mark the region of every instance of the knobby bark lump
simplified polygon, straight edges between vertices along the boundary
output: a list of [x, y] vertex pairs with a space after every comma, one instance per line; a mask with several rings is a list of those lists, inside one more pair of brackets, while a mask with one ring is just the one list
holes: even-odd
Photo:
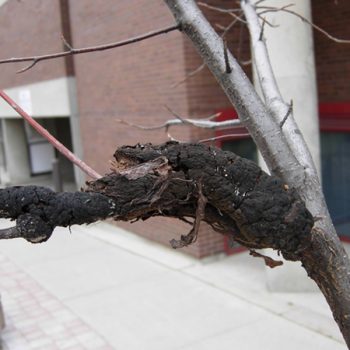
[[[282, 252], [287, 259], [298, 260], [301, 252], [307, 247], [310, 241], [310, 233], [314, 220], [295, 190], [291, 189], [277, 177], [266, 174], [256, 164], [233, 153], [200, 144], [188, 144], [173, 142], [168, 142], [157, 146], [151, 144], [121, 147], [116, 150], [112, 164], [112, 172], [97, 180], [88, 182], [84, 192], [66, 193], [56, 193], [46, 188], [34, 186], [20, 187], [11, 187], [0, 191], [0, 216], [17, 220], [17, 228], [21, 236], [32, 242], [41, 242], [47, 240], [56, 226], [69, 226], [75, 224], [89, 223], [110, 217], [123, 221], [145, 220], [153, 216], [165, 216], [183, 219], [193, 218], [197, 229], [200, 220], [206, 221], [217, 231], [230, 236], [236, 241], [249, 248], [272, 248]], [[197, 232], [191, 230], [192, 237], [182, 236], [183, 246], [193, 241]], [[200, 202], [202, 209], [197, 211]]]

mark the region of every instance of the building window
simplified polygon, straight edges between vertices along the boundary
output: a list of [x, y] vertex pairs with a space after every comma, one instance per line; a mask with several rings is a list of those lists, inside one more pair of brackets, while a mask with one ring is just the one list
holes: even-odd
[[320, 104], [321, 149], [322, 179], [322, 185], [326, 200], [333, 222], [338, 233], [343, 238], [350, 239], [350, 104], [342, 104]]
[[249, 159], [257, 163], [258, 162], [257, 149], [256, 145], [255, 144], [252, 139], [247, 137], [248, 138], [243, 138], [230, 140], [226, 140], [222, 141], [222, 145], [221, 147], [223, 150], [230, 151], [240, 156], [241, 157]]
[[[216, 143], [217, 147], [227, 151], [230, 151], [244, 158], [250, 159], [257, 163], [258, 161], [258, 157], [257, 148], [251, 137], [250, 137], [246, 128], [242, 127], [235, 128], [216, 131], [216, 136], [219, 137]], [[238, 119], [237, 113], [232, 109], [228, 109], [224, 110], [221, 110], [217, 121], [224, 121], [234, 119]]]

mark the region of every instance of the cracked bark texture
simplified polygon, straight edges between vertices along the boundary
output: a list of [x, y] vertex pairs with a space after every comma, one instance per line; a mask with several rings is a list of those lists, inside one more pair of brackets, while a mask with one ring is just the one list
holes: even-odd
[[6, 188], [0, 191], [0, 216], [17, 220], [15, 228], [16, 234], [34, 243], [46, 241], [56, 226], [69, 226], [75, 224], [89, 223], [109, 217], [123, 221], [145, 220], [153, 216], [165, 216], [179, 218], [185, 220], [194, 219], [192, 235], [182, 236], [180, 243], [173, 242], [173, 246], [183, 246], [192, 243], [197, 233], [200, 221], [206, 221], [217, 231], [229, 235], [238, 242], [249, 248], [272, 248], [280, 251], [287, 259], [298, 260], [301, 253], [308, 247], [313, 218], [294, 189], [290, 189], [277, 177], [266, 174], [254, 163], [235, 154], [199, 144], [180, 144], [173, 141], [158, 146], [148, 145], [123, 146], [114, 153], [113, 172], [97, 180], [88, 183], [85, 192], [67, 193], [56, 193], [49, 189], [35, 186]]
[[49, 188], [36, 186], [17, 186], [0, 190], [0, 217], [16, 220], [16, 226], [6, 230], [0, 230], [0, 238], [13, 238], [22, 237], [32, 243], [40, 243], [49, 239], [55, 227], [58, 226], [67, 227], [76, 224], [91, 223], [106, 218], [114, 213], [115, 205], [114, 201], [109, 198], [97, 193], [86, 193], [82, 192], [70, 193], [66, 192], [60, 193], [56, 193]]
[[[189, 38], [203, 60], [213, 74], [235, 108], [243, 125], [247, 128], [262, 154], [271, 172], [278, 176], [290, 186], [294, 188], [305, 202], [306, 206], [313, 216], [319, 219], [315, 224], [310, 237], [310, 247], [301, 254], [300, 259], [309, 276], [313, 279], [324, 294], [347, 344], [350, 349], [350, 261], [338, 237], [328, 211], [324, 198], [320, 182], [308, 149], [304, 142], [295, 141], [291, 144], [289, 135], [301, 133], [290, 115], [288, 122], [284, 124], [283, 129], [264, 102], [260, 99], [251, 83], [231, 53], [227, 52], [227, 59], [232, 70], [230, 74], [226, 73], [223, 51], [223, 42], [205, 18], [193, 0], [164, 0], [176, 20], [181, 26], [182, 32]], [[251, 0], [241, 0], [241, 6], [245, 11], [251, 4]], [[253, 21], [247, 16], [250, 26]]]

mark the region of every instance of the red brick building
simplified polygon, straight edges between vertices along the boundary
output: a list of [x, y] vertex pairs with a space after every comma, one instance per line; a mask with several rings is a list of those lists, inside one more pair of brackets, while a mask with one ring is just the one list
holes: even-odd
[[[160, 143], [168, 139], [164, 131], [143, 131], [116, 122], [119, 118], [135, 124], [156, 125], [174, 116], [163, 106], [167, 106], [178, 114], [195, 118], [208, 116], [218, 111], [233, 107], [206, 68], [180, 84], [192, 71], [201, 65], [201, 60], [189, 41], [181, 33], [172, 32], [139, 43], [112, 50], [41, 62], [25, 73], [14, 74], [26, 64], [0, 65], [0, 86], [11, 94], [63, 142], [72, 148], [100, 173], [109, 172], [108, 163], [117, 146], [144, 142]], [[63, 51], [61, 32], [74, 48], [114, 42], [173, 24], [175, 20], [162, 0], [99, 1], [87, 0], [37, 0], [27, 1], [7, 0], [0, 6], [0, 58], [41, 54]], [[343, 216], [349, 211], [350, 178], [347, 174], [350, 157], [346, 145], [350, 143], [350, 45], [335, 43], [315, 30], [314, 37], [322, 140], [324, 159], [323, 175], [325, 190], [334, 217], [339, 219], [339, 225], [347, 224], [350, 219]], [[2, 154], [0, 169], [1, 183], [21, 183], [40, 173], [50, 172], [50, 160], [54, 154], [49, 145], [32, 133], [13, 112], [0, 104]], [[331, 0], [312, 1], [313, 21], [336, 37], [345, 38], [349, 30], [350, 2], [340, 0], [336, 6]], [[190, 230], [188, 226], [178, 221], [154, 218], [147, 221], [122, 226], [148, 238], [167, 244], [170, 239]], [[224, 238], [203, 225], [197, 243], [186, 249], [193, 255], [200, 257], [226, 250]], [[249, 38], [244, 25], [238, 24], [228, 34], [227, 41], [234, 54], [243, 62], [250, 60]], [[181, 140], [198, 140], [212, 135], [204, 130], [183, 127], [170, 129], [172, 136]], [[206, 16], [218, 31], [232, 21], [229, 16], [205, 9]], [[74, 178], [72, 166], [61, 160], [64, 180], [81, 182], [81, 176], [77, 171]], [[223, 0], [211, 0], [210, 4], [223, 7], [232, 6], [231, 2]], [[342, 189], [341, 199], [333, 197], [340, 185]], [[344, 234], [350, 233], [346, 225], [339, 226]], [[245, 70], [251, 77], [251, 65], [246, 65]], [[336, 164], [330, 168], [327, 163], [330, 159]], [[337, 169], [335, 175], [330, 169]]]

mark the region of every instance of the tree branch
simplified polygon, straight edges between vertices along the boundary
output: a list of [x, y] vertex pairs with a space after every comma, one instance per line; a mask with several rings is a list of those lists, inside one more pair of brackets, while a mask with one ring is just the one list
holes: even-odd
[[[314, 185], [312, 189], [313, 193], [308, 194], [306, 198], [312, 198], [317, 192], [317, 197], [320, 198], [322, 205], [330, 220], [319, 181], [317, 171], [310, 152], [302, 135], [295, 121], [290, 105], [284, 101], [278, 87], [271, 64], [265, 41], [261, 39], [262, 26], [256, 13], [256, 9], [250, 0], [242, 1], [242, 7], [248, 24], [248, 28], [251, 38], [251, 43], [255, 66], [262, 92], [268, 109], [270, 113], [274, 118], [280, 127], [284, 125], [283, 132], [284, 136], [289, 147], [300, 165], [307, 170], [310, 180], [306, 180], [309, 185], [311, 181]], [[305, 183], [301, 193], [306, 193]], [[308, 202], [308, 205], [315, 205]]]
[[[310, 238], [310, 245], [302, 255], [301, 260], [310, 277], [314, 279], [325, 296], [346, 342], [350, 347], [350, 304], [349, 300], [350, 280], [350, 262], [338, 238], [328, 212], [324, 199], [319, 179], [312, 163], [302, 163], [300, 160], [304, 153], [309, 158], [309, 151], [304, 142], [298, 145], [296, 140], [293, 148], [286, 138], [286, 131], [292, 120], [292, 114], [286, 121], [284, 127], [280, 129], [280, 124], [259, 98], [250, 82], [232, 55], [228, 53], [228, 57], [232, 70], [232, 74], [226, 74], [224, 58], [222, 54], [222, 41], [201, 13], [193, 0], [164, 0], [173, 14], [177, 22], [181, 24], [183, 31], [189, 38], [225, 92], [235, 108], [243, 125], [248, 129], [272, 173], [279, 175], [291, 188], [295, 188], [305, 201], [307, 207], [315, 217], [322, 217], [322, 219], [316, 222]], [[251, 5], [251, 0], [241, 0], [241, 7]], [[256, 32], [259, 39], [260, 30]], [[284, 113], [280, 122], [286, 114]]]
[[12, 99], [7, 95], [4, 91], [0, 90], [0, 96], [24, 119], [41, 135], [47, 140], [62, 154], [69, 160], [78, 167], [89, 176], [93, 179], [97, 179], [102, 176], [99, 174], [80, 159], [73, 153], [69, 150], [60, 142], [44, 128], [38, 123], [28, 114]]
[[83, 48], [74, 49], [64, 40], [65, 45], [68, 49], [68, 51], [61, 52], [50, 54], [34, 56], [13, 58], [4, 59], [0, 60], [0, 64], [8, 63], [23, 62], [31, 62], [30, 64], [16, 73], [21, 73], [28, 70], [41, 61], [47, 60], [74, 55], [99, 51], [103, 51], [127, 45], [141, 41], [163, 34], [180, 29], [180, 25], [173, 25], [154, 31], [153, 31], [137, 36], [121, 41], [106, 44], [102, 45]]
[[243, 11], [239, 8], [235, 9], [226, 9], [219, 7], [207, 4], [208, 3], [198, 2], [197, 5], [201, 7], [205, 8], [218, 12], [222, 13], [227, 14], [233, 17], [234, 19], [243, 23], [247, 23], [241, 18], [241, 16], [236, 14], [236, 12], [239, 13]]
[[292, 4], [279, 8], [267, 6], [259, 6], [256, 8], [261, 9], [267, 9], [258, 13], [261, 15], [265, 13], [274, 12], [283, 12], [288, 13], [297, 17], [312, 27], [317, 31], [321, 33], [329, 39], [337, 43], [344, 44], [350, 44], [350, 40], [346, 39], [341, 39], [334, 36], [329, 33], [325, 30], [298, 13], [294, 11], [287, 8], [288, 7], [293, 6], [293, 4]]
[[228, 58], [232, 73], [226, 75], [226, 68], [224, 56], [222, 51], [223, 41], [213, 29], [197, 7], [194, 1], [190, 0], [177, 1], [165, 0], [168, 6], [173, 13], [176, 19], [181, 25], [184, 33], [188, 36], [206, 64], [220, 84], [235, 108], [243, 125], [248, 129], [254, 140], [258, 145], [272, 172], [282, 177], [293, 178], [293, 181], [298, 188], [304, 179], [304, 170], [298, 163], [294, 155], [293, 155], [282, 134], [278, 123], [271, 119], [268, 111], [241, 68], [230, 52], [228, 52]]
[[11, 228], [1, 229], [0, 232], [0, 239], [6, 239], [21, 238], [22, 236], [21, 232], [18, 231], [17, 227], [9, 227]]
[[[230, 120], [224, 121], [215, 121], [209, 120], [211, 117], [204, 119], [193, 119], [189, 118], [173, 119], [168, 120], [164, 123], [159, 125], [149, 126], [140, 125], [131, 123], [127, 121], [118, 119], [116, 121], [123, 124], [140, 129], [145, 130], [150, 130], [169, 129], [169, 127], [177, 125], [189, 125], [201, 128], [210, 129], [214, 129], [219, 130], [240, 127], [241, 123], [239, 119]], [[212, 115], [215, 117], [221, 113], [216, 113], [218, 114]]]
[[48, 240], [56, 226], [69, 226], [76, 224], [89, 223], [109, 217], [122, 221], [145, 220], [154, 216], [164, 216], [182, 219], [195, 218], [190, 236], [185, 236], [174, 246], [179, 247], [187, 245], [194, 241], [201, 221], [206, 221], [220, 233], [224, 232], [249, 248], [254, 249], [270, 247], [279, 250], [290, 259], [297, 260], [302, 252], [308, 246], [313, 219], [295, 190], [289, 189], [279, 178], [267, 175], [254, 163], [229, 152], [199, 144], [180, 144], [173, 141], [158, 146], [148, 145], [124, 146], [115, 151], [112, 172], [104, 177], [88, 183], [85, 192], [65, 193], [56, 193], [48, 188], [31, 186], [0, 189], [0, 217], [16, 220], [16, 227], [9, 230], [0, 230], [0, 239], [21, 237], [33, 243], [39, 243]]
[[[172, 86], [174, 88], [180, 85], [185, 82], [190, 78], [194, 76], [205, 68], [205, 63], [203, 63], [195, 69], [188, 73], [185, 78], [176, 83]], [[223, 33], [221, 34], [221, 38], [225, 38], [227, 34], [233, 27], [237, 22], [238, 20], [239, 19], [235, 18], [234, 19], [227, 27], [221, 28], [221, 27], [219, 28], [223, 30]], [[243, 62], [241, 62], [241, 64], [246, 64]], [[238, 16], [241, 17], [242, 17], [242, 15]]]
[[244, 137], [248, 137], [251, 135], [248, 133], [236, 133], [232, 134], [229, 134], [218, 136], [213, 137], [205, 139], [198, 140], [197, 142], [200, 143], [204, 143], [217, 141], [222, 140], [231, 140]]
[[35, 186], [15, 187], [10, 187], [0, 190], [0, 217], [16, 220], [16, 226], [8, 229], [0, 230], [0, 239], [16, 238], [21, 237], [32, 243], [40, 243], [49, 239], [56, 225], [65, 227], [77, 224], [89, 223], [106, 218], [114, 213], [115, 208], [115, 204], [113, 200], [98, 193], [71, 192], [56, 193], [48, 188]]

